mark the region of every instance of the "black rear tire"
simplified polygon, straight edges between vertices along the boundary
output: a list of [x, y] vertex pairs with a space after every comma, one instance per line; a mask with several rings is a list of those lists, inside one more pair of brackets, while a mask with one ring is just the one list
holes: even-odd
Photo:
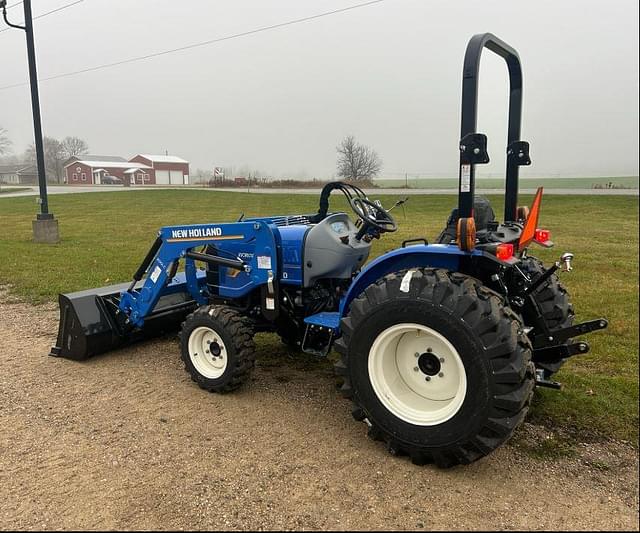
[[[354, 402], [353, 417], [369, 424], [369, 435], [376, 440], [385, 441], [391, 454], [406, 454], [417, 464], [434, 462], [441, 467], [470, 463], [490, 453], [507, 440], [526, 415], [535, 386], [534, 369], [531, 359], [531, 347], [520, 319], [511, 309], [503, 304], [500, 297], [473, 278], [448, 271], [425, 268], [414, 270], [407, 285], [403, 280], [408, 270], [390, 274], [371, 285], [351, 303], [348, 315], [341, 320], [342, 337], [336, 341], [335, 347], [343, 356], [336, 366], [336, 372], [344, 378], [343, 395]], [[388, 409], [375, 392], [369, 372], [369, 362], [373, 344], [381, 333], [398, 324], [419, 324], [436, 331], [452, 344], [463, 362], [466, 375], [466, 392], [463, 403], [451, 418], [434, 425], [419, 425], [407, 422]]]
[[[255, 365], [255, 354], [256, 350], [253, 338], [253, 332], [249, 320], [231, 308], [217, 305], [206, 305], [200, 307], [186, 318], [180, 333], [181, 357], [192, 380], [201, 388], [210, 392], [226, 393], [237, 389], [248, 380]], [[219, 338], [223, 347], [223, 354], [218, 350], [218, 358], [224, 356], [226, 360], [221, 375], [207, 375], [198, 369], [190, 353], [189, 340], [192, 334], [199, 329], [206, 328]], [[211, 356], [200, 352], [196, 357], [209, 357]], [[219, 370], [209, 366], [213, 370]]]

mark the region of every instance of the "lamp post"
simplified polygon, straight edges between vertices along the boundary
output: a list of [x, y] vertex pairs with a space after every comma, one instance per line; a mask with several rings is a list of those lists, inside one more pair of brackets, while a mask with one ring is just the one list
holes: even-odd
[[57, 243], [59, 239], [58, 221], [54, 218], [53, 213], [49, 213], [43, 142], [39, 98], [32, 16], [31, 5], [31, 0], [23, 0], [24, 15], [25, 21], [23, 26], [11, 23], [7, 18], [6, 9], [6, 0], [0, 0], [0, 8], [2, 8], [4, 21], [11, 27], [24, 30], [26, 36], [30, 83], [37, 167], [40, 194], [39, 199], [40, 211], [32, 222], [34, 242], [43, 243]]

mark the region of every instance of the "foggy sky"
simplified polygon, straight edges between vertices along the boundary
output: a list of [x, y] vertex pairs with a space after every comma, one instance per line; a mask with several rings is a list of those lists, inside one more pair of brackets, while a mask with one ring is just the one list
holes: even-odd
[[[131, 64], [41, 83], [41, 104], [44, 133], [57, 137], [75, 135], [87, 139], [92, 154], [132, 156], [138, 153], [170, 153], [191, 160], [191, 169], [244, 164], [275, 175], [287, 173], [325, 178], [335, 174], [336, 144], [348, 133], [377, 150], [383, 161], [383, 176], [400, 176], [405, 172], [436, 176], [457, 176], [462, 62], [467, 41], [473, 34], [490, 31], [519, 50], [524, 72], [524, 108], [522, 138], [531, 142], [532, 167], [522, 169], [521, 176], [562, 175], [607, 176], [638, 175], [638, 0], [471, 1], [387, 0], [382, 3], [304, 23]], [[44, 77], [245, 31], [358, 3], [363, 0], [252, 0], [220, 1], [192, 0], [89, 0], [34, 22], [39, 75]], [[503, 173], [508, 87], [504, 61], [487, 51], [481, 63], [479, 131], [488, 134], [492, 163], [479, 170], [479, 175]], [[19, 153], [33, 140], [28, 86], [0, 91], [0, 126], [7, 129]], [[28, 80], [24, 35], [16, 29], [0, 33], [0, 87]], [[34, 15], [62, 6], [71, 0], [33, 0]], [[8, 11], [14, 21], [21, 21], [22, 7]]]

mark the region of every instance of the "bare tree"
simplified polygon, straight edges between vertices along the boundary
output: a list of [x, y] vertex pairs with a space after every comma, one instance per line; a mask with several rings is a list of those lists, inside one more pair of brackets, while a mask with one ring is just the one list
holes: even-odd
[[8, 154], [11, 150], [12, 143], [8, 136], [8, 131], [0, 126], [0, 156]]
[[61, 141], [62, 149], [66, 158], [83, 155], [88, 153], [89, 149], [88, 144], [83, 139], [76, 137], [67, 136]]
[[337, 148], [338, 157], [337, 164], [337, 168], [338, 176], [354, 181], [369, 180], [376, 176], [380, 171], [382, 166], [382, 162], [375, 150], [367, 146], [358, 143], [352, 135], [345, 137]]
[[[63, 163], [66, 158], [62, 143], [56, 139], [51, 137], [45, 136], [43, 140], [44, 146], [44, 157], [46, 170], [53, 170], [57, 182], [60, 183], [62, 179], [63, 171]], [[25, 160], [35, 164], [36, 161], [36, 154], [35, 145], [31, 144], [27, 149], [25, 153]]]

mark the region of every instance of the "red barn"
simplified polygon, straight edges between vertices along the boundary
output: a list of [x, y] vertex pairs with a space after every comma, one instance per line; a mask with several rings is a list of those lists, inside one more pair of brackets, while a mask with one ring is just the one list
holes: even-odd
[[154, 179], [153, 183], [158, 184], [162, 184], [181, 185], [189, 183], [189, 162], [176, 156], [164, 155], [139, 154], [129, 160], [132, 163], [137, 163], [151, 167], [153, 170]]
[[64, 167], [65, 171], [65, 182], [71, 185], [98, 185], [102, 184], [145, 185], [154, 184], [181, 185], [189, 183], [189, 162], [175, 156], [138, 154], [129, 161], [113, 156], [82, 156], [71, 158]]
[[134, 184], [146, 184], [153, 183], [152, 178], [152, 174], [153, 170], [150, 166], [122, 161], [80, 160], [72, 161], [65, 166], [65, 181], [70, 185], [80, 185], [121, 184], [125, 185]]

